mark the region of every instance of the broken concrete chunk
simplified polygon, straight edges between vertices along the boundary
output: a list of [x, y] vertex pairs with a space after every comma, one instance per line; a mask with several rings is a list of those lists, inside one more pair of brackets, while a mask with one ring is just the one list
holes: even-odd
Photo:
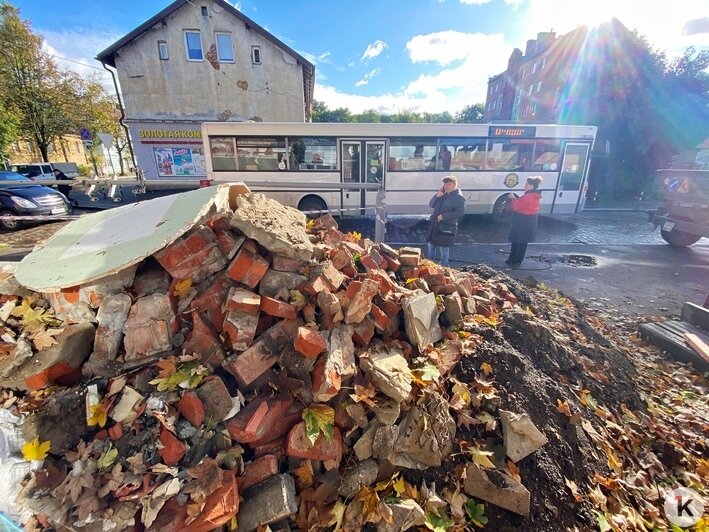
[[515, 463], [529, 455], [547, 443], [547, 438], [534, 424], [526, 413], [518, 414], [503, 410], [499, 410], [503, 432], [503, 438], [507, 456]]
[[392, 345], [388, 347], [377, 341], [368, 352], [360, 356], [360, 367], [370, 376], [375, 387], [391, 398], [400, 403], [406, 400], [411, 392], [413, 376], [401, 349]]
[[375, 421], [370, 426], [362, 435], [353, 446], [353, 449], [357, 458], [361, 461], [371, 458], [373, 453], [373, 445], [375, 436], [377, 431], [381, 426]]
[[224, 419], [230, 412], [233, 406], [233, 401], [222, 379], [217, 376], [213, 376], [205, 380], [196, 390], [197, 395], [204, 405], [207, 422], [211, 425], [215, 425]]
[[452, 451], [456, 430], [456, 424], [450, 414], [448, 402], [437, 392], [430, 392], [422, 403], [411, 408], [399, 424], [399, 435], [389, 459], [394, 465], [420, 470], [429, 467], [438, 467]]
[[142, 297], [156, 293], [166, 293], [169, 289], [171, 280], [169, 274], [163, 268], [155, 267], [155, 268], [142, 272], [136, 276], [133, 286], [137, 296]]
[[93, 344], [95, 331], [93, 325], [89, 323], [65, 326], [62, 331], [56, 338], [57, 344], [31, 355], [31, 348], [25, 351], [25, 355], [21, 357], [17, 351], [0, 359], [0, 372], [3, 387], [27, 391], [43, 388], [60, 378], [74, 373], [82, 364], [90, 354]]
[[131, 361], [162, 352], [169, 351], [172, 347], [172, 336], [175, 326], [175, 315], [172, 308], [169, 296], [165, 294], [152, 294], [152, 295], [140, 298], [132, 305], [124, 327], [125, 340], [124, 344], [126, 352], [126, 361]]
[[76, 387], [68, 390], [55, 392], [49, 400], [23, 422], [21, 429], [24, 441], [28, 442], [38, 437], [42, 441], [51, 441], [50, 452], [56, 455], [74, 449], [87, 429], [86, 416], [86, 388]]
[[125, 386], [118, 402], [113, 408], [110, 413], [111, 418], [120, 423], [130, 423], [136, 419], [136, 409], [141, 402], [143, 401], [144, 397], [134, 389], [128, 386]]
[[238, 527], [240, 531], [251, 532], [261, 526], [276, 522], [293, 514], [299, 509], [295, 491], [295, 483], [293, 477], [288, 474], [280, 474], [272, 477], [246, 491], [243, 495], [244, 499], [240, 507], [238, 515]]
[[410, 341], [418, 347], [419, 351], [423, 352], [428, 344], [434, 343], [442, 339], [442, 332], [438, 320], [438, 311], [434, 293], [427, 293], [408, 298], [403, 300], [403, 307], [405, 319], [405, 329]]
[[130, 296], [126, 294], [109, 295], [103, 299], [96, 317], [98, 325], [94, 342], [94, 348], [90, 359], [107, 360], [114, 360], [119, 350], [123, 334], [123, 330], [132, 302]]
[[273, 253], [300, 260], [308, 261], [312, 258], [313, 247], [305, 230], [306, 216], [298, 210], [286, 206], [259, 193], [242, 194], [237, 199], [237, 207], [230, 224], [238, 229], [248, 237], [254, 239], [262, 246]]
[[530, 493], [519, 481], [507, 474], [497, 470], [490, 470], [484, 471], [475, 464], [469, 464], [466, 469], [466, 478], [464, 486], [465, 493], [505, 509], [524, 516], [530, 515]]
[[445, 310], [445, 317], [449, 324], [456, 324], [462, 322], [464, 313], [463, 304], [461, 296], [457, 293], [442, 297], [443, 299]]
[[343, 497], [348, 498], [354, 495], [364, 486], [370, 486], [376, 481], [379, 470], [379, 465], [374, 459], [369, 459], [357, 464], [352, 468], [343, 476], [341, 484], [338, 489], [338, 494]]
[[394, 445], [399, 435], [399, 427], [395, 425], [381, 427], [376, 431], [372, 447], [372, 457], [383, 460], [388, 459], [393, 451]]
[[400, 404], [392, 399], [385, 399], [383, 400], [378, 400], [377, 405], [373, 410], [378, 421], [383, 425], [393, 425], [397, 420], [400, 414]]
[[283, 289], [292, 290], [297, 288], [309, 280], [306, 276], [295, 273], [287, 272], [281, 272], [270, 269], [266, 273], [261, 280], [259, 287], [259, 294], [263, 296], [274, 297]]
[[393, 517], [393, 524], [388, 524], [382, 521], [377, 526], [377, 532], [398, 532], [422, 526], [425, 522], [425, 511], [412, 499], [407, 499], [400, 502], [388, 505], [392, 511]]

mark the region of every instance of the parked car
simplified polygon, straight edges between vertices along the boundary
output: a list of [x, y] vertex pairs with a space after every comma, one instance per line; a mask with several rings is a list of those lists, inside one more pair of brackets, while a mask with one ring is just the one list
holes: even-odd
[[28, 163], [24, 164], [13, 164], [10, 166], [10, 170], [26, 177], [32, 180], [55, 179], [53, 172], [53, 167], [51, 163]]
[[40, 185], [30, 185], [4, 184], [8, 181], [25, 181], [30, 182], [31, 180], [17, 173], [8, 171], [0, 171], [0, 228], [8, 230], [17, 230], [27, 223], [8, 217], [13, 215], [20, 216], [45, 216], [66, 214], [71, 211], [71, 204], [64, 195], [52, 188]]

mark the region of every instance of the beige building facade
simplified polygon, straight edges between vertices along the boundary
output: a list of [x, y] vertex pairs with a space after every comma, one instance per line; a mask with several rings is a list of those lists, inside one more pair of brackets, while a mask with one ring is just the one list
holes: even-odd
[[138, 165], [149, 179], [192, 178], [206, 175], [199, 129], [203, 121], [270, 121], [302, 122], [310, 120], [315, 66], [224, 0], [178, 0], [99, 54], [96, 58], [117, 73], [125, 116], [124, 122], [129, 126]]

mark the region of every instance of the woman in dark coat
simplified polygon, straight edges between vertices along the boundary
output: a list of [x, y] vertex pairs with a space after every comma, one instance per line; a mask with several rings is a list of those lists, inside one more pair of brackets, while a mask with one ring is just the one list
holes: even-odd
[[443, 186], [429, 202], [429, 206], [434, 209], [430, 219], [427, 237], [428, 247], [428, 258], [432, 260], [439, 259], [441, 266], [448, 266], [449, 262], [450, 248], [454, 243], [458, 228], [458, 220], [465, 214], [465, 198], [457, 187], [457, 177], [450, 175], [443, 178]]
[[525, 192], [520, 198], [514, 198], [511, 193], [506, 206], [513, 211], [512, 218], [512, 224], [509, 232], [508, 239], [511, 243], [511, 252], [506, 263], [513, 268], [519, 267], [525, 257], [527, 244], [535, 240], [538, 221], [538, 215], [541, 198], [541, 193], [538, 189], [542, 182], [542, 177], [537, 176], [528, 178], [524, 188]]

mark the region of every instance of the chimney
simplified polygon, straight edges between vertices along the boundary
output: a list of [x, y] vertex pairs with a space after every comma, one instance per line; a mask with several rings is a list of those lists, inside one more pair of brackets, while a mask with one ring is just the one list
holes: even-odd
[[525, 52], [525, 56], [528, 57], [535, 54], [536, 52], [537, 41], [534, 39], [529, 39], [531, 40], [527, 40]]
[[523, 54], [519, 48], [515, 48], [511, 54], [508, 60], [508, 65], [507, 70], [511, 69], [514, 65], [518, 64], [523, 58]]
[[538, 33], [537, 38], [537, 51], [541, 51], [546, 49], [550, 47], [556, 39], [556, 35], [553, 30], [548, 32], [542, 32]]

